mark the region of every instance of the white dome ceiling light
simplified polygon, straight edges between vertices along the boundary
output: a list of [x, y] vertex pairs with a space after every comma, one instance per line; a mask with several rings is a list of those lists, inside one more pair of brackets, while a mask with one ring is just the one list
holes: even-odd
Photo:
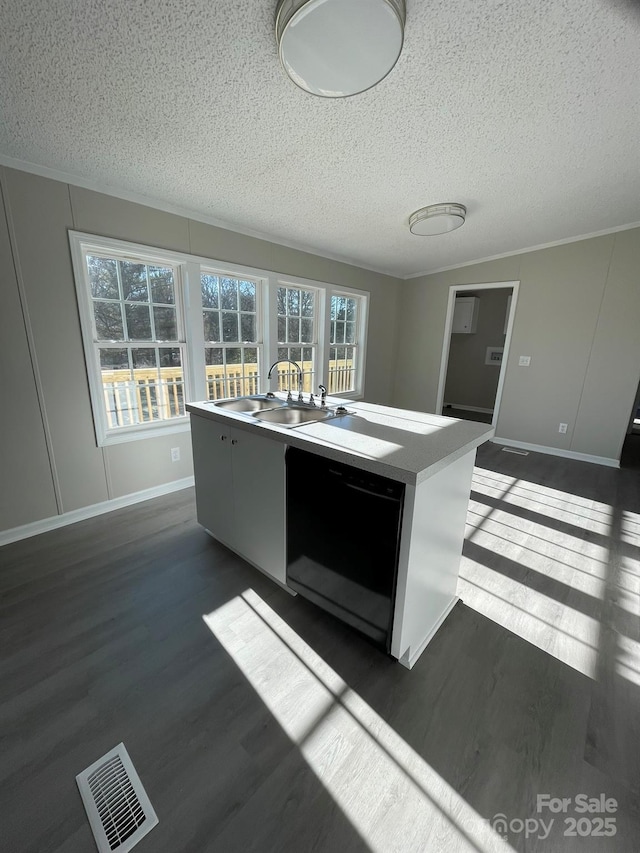
[[409, 226], [411, 233], [420, 236], [435, 236], [455, 230], [464, 224], [467, 210], [464, 205], [456, 203], [444, 203], [427, 206], [416, 211], [409, 217]]
[[276, 33], [280, 59], [285, 70], [296, 85], [312, 94], [329, 98], [343, 98], [360, 93], [376, 85], [392, 70], [402, 50], [405, 18], [405, 0], [280, 0], [276, 12]]

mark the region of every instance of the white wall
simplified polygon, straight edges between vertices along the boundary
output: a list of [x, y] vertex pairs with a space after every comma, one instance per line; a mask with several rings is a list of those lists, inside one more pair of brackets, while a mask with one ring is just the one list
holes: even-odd
[[[99, 448], [95, 439], [67, 233], [68, 228], [194, 254], [369, 291], [370, 297], [365, 393], [367, 399], [389, 404], [392, 392], [399, 280], [127, 201], [20, 171], [2, 168], [0, 174], [3, 207], [0, 211], [0, 273], [4, 285], [0, 326], [6, 354], [0, 372], [2, 447], [0, 458], [0, 480], [3, 484], [0, 517], [0, 531], [182, 479], [192, 473], [190, 436], [188, 432]], [[170, 447], [180, 446], [181, 462], [170, 462]]]
[[[450, 285], [517, 280], [521, 283], [496, 435], [501, 438], [618, 460], [640, 373], [640, 228], [603, 236], [451, 270], [403, 282], [400, 300], [398, 349], [394, 401], [396, 405], [434, 412], [448, 295]], [[531, 367], [518, 367], [518, 355], [531, 355]], [[569, 424], [566, 436], [557, 432], [560, 421]]]

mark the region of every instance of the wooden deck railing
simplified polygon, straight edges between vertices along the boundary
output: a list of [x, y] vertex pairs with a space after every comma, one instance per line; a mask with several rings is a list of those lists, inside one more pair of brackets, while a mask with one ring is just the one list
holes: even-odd
[[[160, 367], [160, 382], [156, 369], [135, 369], [132, 380], [130, 370], [102, 370], [103, 391], [109, 428], [169, 419], [185, 414], [183, 372], [181, 367]], [[223, 365], [206, 365], [207, 399], [214, 400], [259, 393], [258, 365], [245, 364], [243, 373], [243, 366], [227, 366], [225, 374]], [[351, 362], [329, 362], [328, 393], [332, 394], [349, 391], [352, 387], [353, 373]], [[297, 390], [297, 373], [281, 365], [278, 369], [277, 391]], [[312, 362], [302, 362], [304, 393], [312, 392]]]

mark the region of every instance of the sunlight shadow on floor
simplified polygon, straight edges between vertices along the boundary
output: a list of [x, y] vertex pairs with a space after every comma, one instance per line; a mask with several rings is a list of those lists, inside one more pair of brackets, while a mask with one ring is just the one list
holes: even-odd
[[466, 539], [469, 544], [461, 562], [458, 593], [466, 604], [592, 679], [596, 677], [601, 626], [600, 618], [611, 551], [612, 508], [605, 504], [480, 468], [475, 468], [467, 521]]
[[312, 650], [251, 588], [202, 619], [236, 663], [290, 739], [298, 745], [306, 761], [374, 853], [385, 853], [392, 849], [407, 851], [439, 850], [474, 851], [478, 853], [507, 853], [512, 850], [445, 780], [434, 771], [329, 665]]

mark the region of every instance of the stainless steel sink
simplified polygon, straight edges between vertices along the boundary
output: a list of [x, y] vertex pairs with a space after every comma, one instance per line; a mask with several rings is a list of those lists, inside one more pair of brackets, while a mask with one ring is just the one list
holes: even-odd
[[259, 412], [265, 410], [277, 409], [286, 406], [286, 402], [275, 398], [268, 398], [264, 396], [250, 396], [248, 397], [242, 397], [226, 400], [217, 401], [212, 404], [216, 407], [221, 408], [236, 412], [245, 413]]
[[258, 411], [254, 412], [253, 417], [262, 421], [288, 427], [296, 426], [307, 423], [325, 420], [336, 416], [333, 410], [317, 408], [305, 408], [292, 406], [288, 406], [267, 411]]

